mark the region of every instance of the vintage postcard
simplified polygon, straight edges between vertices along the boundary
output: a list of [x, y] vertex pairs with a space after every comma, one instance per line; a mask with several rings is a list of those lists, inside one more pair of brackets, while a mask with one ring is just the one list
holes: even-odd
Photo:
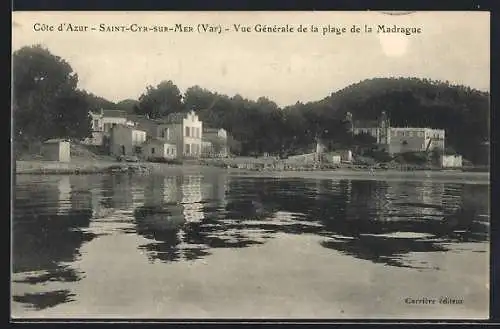
[[475, 320], [489, 318], [490, 196], [490, 12], [348, 12], [13, 12], [12, 17], [12, 132], [15, 166], [12, 207], [11, 319], [321, 319], [326, 320], [381, 319]]

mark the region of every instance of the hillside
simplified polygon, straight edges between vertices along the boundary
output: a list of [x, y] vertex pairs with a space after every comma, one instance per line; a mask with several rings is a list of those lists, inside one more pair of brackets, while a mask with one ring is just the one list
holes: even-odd
[[477, 163], [485, 163], [489, 162], [487, 155], [488, 148], [482, 144], [489, 139], [490, 131], [489, 118], [490, 114], [489, 93], [476, 90], [463, 86], [457, 86], [444, 82], [412, 78], [376, 78], [362, 81], [344, 88], [317, 102], [312, 102], [305, 104], [297, 104], [286, 108], [287, 112], [313, 112], [318, 120], [326, 122], [331, 119], [341, 120], [346, 112], [352, 112], [354, 120], [376, 119], [382, 111], [386, 111], [389, 115], [392, 126], [419, 126], [446, 129], [447, 146], [462, 154], [466, 158]]
[[132, 99], [126, 99], [117, 103], [116, 105], [119, 109], [128, 113], [134, 113], [134, 111], [135, 107], [139, 106], [139, 101]]

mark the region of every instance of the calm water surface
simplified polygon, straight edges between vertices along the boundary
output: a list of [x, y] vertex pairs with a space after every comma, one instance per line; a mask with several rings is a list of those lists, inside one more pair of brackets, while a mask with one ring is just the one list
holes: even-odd
[[[13, 224], [12, 313], [13, 317], [69, 317], [180, 318], [184, 317], [305, 318], [483, 318], [488, 316], [489, 283], [489, 185], [435, 182], [431, 181], [319, 180], [233, 177], [222, 171], [206, 173], [202, 172], [176, 175], [129, 176], [125, 175], [51, 176], [18, 175], [16, 179]], [[405, 298], [434, 298], [446, 297], [464, 300], [460, 305], [410, 305]]]

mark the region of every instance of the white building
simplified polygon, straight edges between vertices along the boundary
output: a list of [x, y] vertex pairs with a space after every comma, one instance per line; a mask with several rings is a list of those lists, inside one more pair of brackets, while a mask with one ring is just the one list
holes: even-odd
[[152, 119], [135, 115], [129, 115], [129, 120], [135, 122], [135, 128], [145, 131], [150, 138], [157, 139], [169, 144], [175, 145], [177, 157], [200, 157], [202, 154], [203, 123], [199, 119], [195, 112], [193, 111], [187, 113], [172, 113], [161, 119]]
[[122, 155], [142, 155], [142, 145], [146, 140], [146, 132], [129, 126], [123, 125], [116, 125], [111, 129], [110, 146], [110, 151], [111, 155], [119, 156]]
[[203, 124], [195, 113], [192, 111], [188, 113], [170, 113], [165, 119], [155, 120], [155, 126], [151, 127], [152, 138], [154, 137], [172, 144], [176, 145], [178, 157], [200, 157], [202, 152], [202, 146]]
[[444, 168], [458, 168], [462, 167], [463, 163], [462, 156], [460, 155], [442, 155], [440, 158], [440, 163], [443, 169]]
[[[383, 112], [378, 120], [362, 121], [355, 121], [351, 126], [352, 131], [354, 135], [358, 135], [364, 133], [370, 135], [376, 139], [376, 143], [381, 145], [385, 145], [389, 144], [389, 135], [390, 123], [387, 114]], [[346, 115], [352, 119], [352, 115], [349, 113]]]
[[142, 147], [142, 152], [146, 159], [151, 160], [169, 160], [177, 158], [177, 152], [176, 145], [172, 144], [156, 138], [151, 138], [145, 142]]
[[340, 154], [332, 154], [330, 159], [332, 164], [340, 164], [341, 162], [341, 158], [342, 158]]
[[421, 128], [408, 127], [400, 128], [395, 128], [391, 127], [388, 140], [389, 140], [389, 147], [388, 152], [392, 154], [396, 153], [413, 152], [418, 152], [434, 150], [444, 151], [445, 145], [445, 131], [441, 129]]
[[221, 128], [220, 129], [214, 128], [203, 128], [202, 149], [202, 155], [206, 157], [228, 157], [229, 153], [228, 140], [228, 135], [226, 130]]
[[351, 162], [353, 161], [353, 157], [352, 152], [351, 150], [344, 150], [340, 152], [341, 157], [341, 161], [344, 162]]
[[71, 158], [71, 152], [70, 141], [63, 139], [49, 139], [43, 143], [42, 148], [42, 155], [45, 160], [53, 161], [66, 162], [70, 162]]
[[[391, 127], [387, 116], [384, 111], [379, 120], [369, 121], [357, 121], [352, 124], [352, 133], [356, 135], [364, 133], [370, 135], [376, 139], [376, 143], [383, 149], [392, 154], [408, 152], [419, 152], [433, 150], [439, 150], [444, 151], [445, 147], [445, 131], [442, 129], [436, 129], [421, 127]], [[347, 117], [353, 117], [348, 114]]]
[[89, 116], [91, 117], [91, 123], [92, 137], [84, 139], [83, 143], [93, 145], [104, 145], [106, 137], [110, 137], [111, 130], [114, 126], [118, 125], [135, 126], [135, 123], [127, 119], [127, 115], [126, 112], [117, 110], [108, 110], [100, 109], [100, 112], [89, 112]]

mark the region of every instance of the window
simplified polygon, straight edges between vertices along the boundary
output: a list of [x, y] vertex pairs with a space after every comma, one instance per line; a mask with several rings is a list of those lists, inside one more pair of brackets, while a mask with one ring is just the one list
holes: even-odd
[[191, 153], [190, 150], [190, 144], [185, 144], [185, 152], [186, 154], [190, 154]]
[[189, 127], [186, 127], [185, 130], [185, 135], [186, 137], [190, 137], [190, 131]]
[[139, 154], [138, 155], [142, 154], [142, 148], [140, 146], [136, 146], [134, 149], [135, 154]]
[[153, 146], [151, 149], [151, 154], [155, 154], [155, 149]]
[[94, 130], [97, 130], [99, 127], [99, 120], [94, 120]]
[[169, 136], [169, 128], [165, 128], [161, 130], [161, 138], [167, 138], [168, 140]]
[[199, 138], [200, 138], [200, 129], [198, 126], [196, 129], [196, 137]]
[[170, 154], [170, 148], [167, 147], [166, 152], [167, 155]]

